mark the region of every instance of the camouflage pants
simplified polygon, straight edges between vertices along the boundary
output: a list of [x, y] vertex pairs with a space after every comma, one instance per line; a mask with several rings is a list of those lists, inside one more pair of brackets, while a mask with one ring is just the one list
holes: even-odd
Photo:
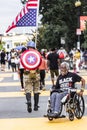
[[24, 75], [24, 79], [25, 89], [25, 93], [31, 93], [33, 90], [33, 93], [38, 93], [40, 85], [39, 86], [40, 82], [39, 79], [40, 81], [38, 73], [35, 79], [32, 79], [28, 76], [30, 75]]

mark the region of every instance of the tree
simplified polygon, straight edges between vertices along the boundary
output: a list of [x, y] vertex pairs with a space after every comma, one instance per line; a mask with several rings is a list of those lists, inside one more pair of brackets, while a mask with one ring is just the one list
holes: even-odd
[[2, 42], [0, 39], [0, 50], [4, 49], [3, 45], [5, 45], [5, 42]]
[[[65, 45], [69, 47], [67, 48], [76, 47], [77, 38], [76, 34], [77, 22], [78, 15], [77, 12], [77, 8], [75, 6], [75, 1], [73, 0], [44, 0], [46, 1], [40, 0], [40, 14], [42, 14], [43, 18], [42, 16], [41, 22], [42, 20], [42, 25], [45, 26], [45, 30], [44, 30], [42, 39], [44, 44], [49, 47], [49, 46], [52, 47], [57, 46], [55, 47], [60, 47], [61, 45], [60, 41], [61, 37], [65, 37], [66, 44]], [[81, 1], [83, 2], [81, 7], [80, 10], [82, 12], [80, 12], [83, 16], [83, 11], [84, 11], [83, 7], [85, 4], [85, 0]], [[85, 10], [87, 10], [86, 8]], [[49, 44], [50, 42], [50, 46]]]
[[86, 23], [86, 29], [84, 31], [84, 38], [85, 40], [83, 44], [82, 45], [83, 48], [87, 48], [87, 21]]

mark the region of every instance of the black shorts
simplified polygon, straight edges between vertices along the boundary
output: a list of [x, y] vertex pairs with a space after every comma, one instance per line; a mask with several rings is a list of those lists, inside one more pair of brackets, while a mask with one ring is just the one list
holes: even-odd
[[16, 68], [16, 64], [15, 63], [11, 63], [12, 68]]
[[1, 60], [1, 64], [5, 65], [5, 60]]

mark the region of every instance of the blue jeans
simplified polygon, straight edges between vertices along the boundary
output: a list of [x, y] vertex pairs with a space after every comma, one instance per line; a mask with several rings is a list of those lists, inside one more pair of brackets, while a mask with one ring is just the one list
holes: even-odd
[[50, 98], [51, 104], [51, 108], [53, 113], [56, 112], [58, 112], [59, 114], [61, 107], [61, 99], [65, 96], [66, 96], [68, 92], [66, 90], [65, 92], [57, 93], [59, 92], [54, 92], [52, 93]]

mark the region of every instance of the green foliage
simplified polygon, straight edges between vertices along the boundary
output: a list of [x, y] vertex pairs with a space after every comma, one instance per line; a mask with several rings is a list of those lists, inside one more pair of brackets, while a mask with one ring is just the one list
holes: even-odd
[[0, 41], [0, 50], [4, 49], [3, 46], [5, 43], [5, 42]]
[[87, 48], [87, 21], [86, 23], [86, 30], [84, 32], [84, 38], [85, 40], [83, 44], [82, 45], [83, 48]]
[[[76, 30], [77, 26], [78, 12], [77, 8], [75, 6], [75, 0], [44, 0], [46, 1], [40, 0], [40, 14], [42, 14], [42, 18], [41, 20], [43, 27], [42, 26], [40, 30], [39, 28], [38, 42], [38, 46], [40, 49], [43, 45], [46, 48], [55, 47], [59, 48], [61, 45], [60, 41], [61, 37], [65, 37], [66, 45], [65, 43], [66, 48], [68, 45], [68, 48], [76, 47], [77, 41]], [[79, 9], [81, 10], [79, 10], [82, 16], [84, 11], [85, 13], [87, 10], [87, 9], [82, 7], [84, 7], [85, 4], [86, 6], [85, 0], [83, 0], [82, 3], [81, 7]], [[44, 31], [41, 31], [42, 30]]]

